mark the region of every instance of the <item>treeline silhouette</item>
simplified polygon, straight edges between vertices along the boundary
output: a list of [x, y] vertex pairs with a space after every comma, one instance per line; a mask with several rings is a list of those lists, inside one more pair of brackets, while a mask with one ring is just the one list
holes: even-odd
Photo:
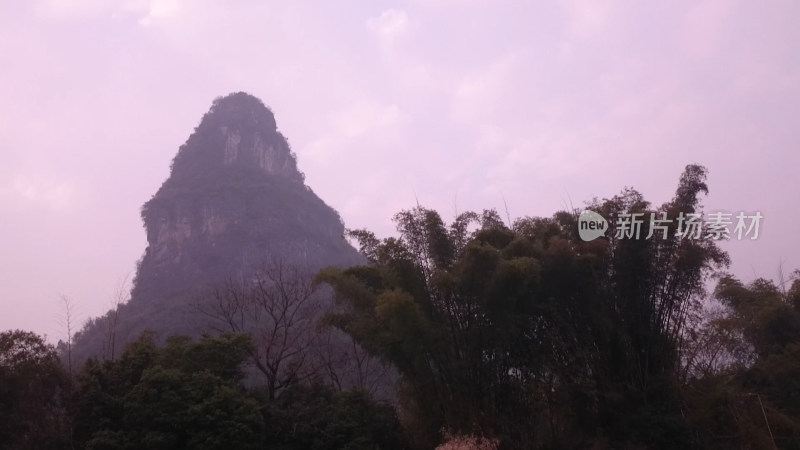
[[[324, 269], [307, 283], [276, 269], [248, 283], [223, 285], [197, 306], [197, 312], [216, 320], [219, 332], [196, 339], [171, 335], [162, 346], [152, 333], [145, 333], [115, 358], [91, 359], [71, 373], [62, 354], [34, 333], [16, 330], [0, 333], [0, 443], [4, 448], [305, 449], [553, 449], [800, 448], [800, 278], [758, 279], [746, 284], [725, 272], [730, 260], [713, 239], [680, 239], [673, 219], [665, 239], [623, 239], [615, 237], [613, 220], [608, 237], [586, 242], [579, 238], [576, 212], [560, 212], [549, 218], [522, 218], [508, 224], [493, 210], [461, 213], [448, 225], [435, 210], [418, 207], [395, 215], [399, 236], [383, 239], [366, 230], [348, 230], [368, 262], [357, 267]], [[341, 329], [365, 355], [349, 354], [367, 364], [371, 358], [393, 370], [396, 389], [391, 396], [376, 395], [366, 383], [337, 383], [332, 362], [305, 351], [305, 338], [326, 329]], [[586, 207], [610, 218], [622, 213], [664, 214], [668, 218], [701, 211], [699, 196], [707, 192], [705, 167], [687, 165], [672, 201], [654, 207], [632, 188], [606, 200], [595, 200]], [[334, 305], [318, 314], [303, 313], [310, 290], [332, 294]], [[352, 375], [350, 379], [370, 379], [366, 372]]]

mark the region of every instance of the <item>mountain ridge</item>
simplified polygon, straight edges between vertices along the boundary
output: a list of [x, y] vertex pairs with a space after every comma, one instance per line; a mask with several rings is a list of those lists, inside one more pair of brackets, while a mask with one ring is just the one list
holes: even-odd
[[[169, 176], [140, 210], [147, 237], [147, 247], [138, 263], [128, 302], [89, 322], [75, 337], [75, 354], [80, 359], [90, 356], [108, 357], [148, 328], [164, 337], [171, 334], [201, 335], [202, 327], [190, 310], [190, 304], [210, 289], [230, 280], [252, 277], [258, 266], [268, 260], [277, 260], [313, 271], [329, 265], [346, 266], [362, 263], [364, 258], [344, 239], [345, 228], [340, 216], [308, 187], [286, 138], [278, 129], [273, 112], [257, 98], [241, 91], [217, 98], [172, 160]], [[111, 345], [111, 333], [118, 337]]]

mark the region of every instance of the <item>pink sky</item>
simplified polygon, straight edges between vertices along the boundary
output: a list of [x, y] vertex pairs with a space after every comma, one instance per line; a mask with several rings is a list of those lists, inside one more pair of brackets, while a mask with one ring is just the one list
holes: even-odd
[[290, 140], [308, 184], [354, 228], [366, 227], [386, 236], [394, 231], [389, 217], [417, 200], [449, 217], [457, 210], [508, 207], [512, 216], [543, 215], [633, 186], [657, 205], [670, 199], [684, 165], [699, 162], [710, 169], [707, 210], [761, 212], [764, 218], [758, 240], [726, 243], [733, 259], [732, 272], [747, 282], [758, 276], [776, 278], [780, 263], [787, 272], [800, 267], [798, 228], [800, 113], [800, 3], [735, 1], [635, 2], [501, 2], [485, 0], [443, 0], [312, 2], [147, 0], [33, 1], [0, 3], [0, 234], [0, 329], [25, 328], [57, 338], [64, 334], [57, 321], [61, 293], [74, 299], [80, 321], [105, 312], [122, 280], [131, 276], [146, 244], [138, 210], [167, 176], [170, 161], [216, 96], [243, 90], [258, 96], [275, 111], [279, 128]]

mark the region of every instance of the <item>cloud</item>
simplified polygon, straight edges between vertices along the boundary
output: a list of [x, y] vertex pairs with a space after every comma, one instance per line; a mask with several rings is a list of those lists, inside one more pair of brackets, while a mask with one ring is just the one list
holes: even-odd
[[738, 72], [735, 78], [734, 87], [739, 93], [781, 96], [787, 96], [796, 98], [800, 96], [800, 66], [793, 68], [784, 61], [778, 61], [763, 54], [746, 52], [742, 54], [741, 59], [738, 64]]
[[382, 142], [397, 134], [396, 129], [405, 119], [401, 109], [395, 104], [387, 105], [372, 101], [363, 100], [332, 113], [325, 133], [304, 143], [299, 153], [302, 164], [323, 165], [327, 167], [331, 164], [337, 164], [341, 163], [343, 156], [358, 153], [360, 149], [383, 147]]
[[35, 4], [35, 11], [41, 16], [58, 20], [66, 20], [89, 19], [106, 17], [117, 18], [134, 16], [142, 26], [148, 26], [157, 21], [166, 19], [176, 16], [182, 9], [183, 0], [83, 0], [79, 1], [65, 0], [42, 0]]
[[512, 82], [517, 70], [516, 64], [517, 56], [513, 54], [508, 54], [496, 60], [486, 67], [475, 71], [463, 77], [456, 83], [452, 94], [451, 117], [457, 121], [480, 120], [484, 116], [496, 117], [500, 113], [499, 109], [507, 98], [505, 94], [514, 87]]
[[390, 9], [384, 11], [377, 17], [372, 17], [367, 20], [367, 28], [382, 38], [388, 39], [392, 39], [406, 31], [408, 22], [408, 17], [405, 11]]
[[148, 26], [156, 21], [170, 18], [178, 14], [181, 9], [181, 0], [151, 0], [147, 8], [147, 12], [145, 16], [139, 19], [139, 23], [144, 26]]
[[729, 13], [733, 3], [722, 0], [707, 0], [696, 5], [686, 14], [682, 31], [682, 46], [685, 54], [698, 58], [707, 57], [714, 54], [723, 40], [728, 24]]
[[[555, 6], [530, 2], [489, 2], [485, 0], [414, 0], [392, 8], [362, 1], [347, 10], [328, 3], [301, 2], [146, 0], [32, 0], [28, 2], [0, 2], [0, 53], [12, 62], [0, 72], [0, 151], [6, 152], [0, 171], [0, 202], [41, 221], [10, 215], [5, 226], [31, 234], [12, 255], [30, 255], [32, 269], [47, 260], [43, 273], [66, 275], [43, 283], [89, 299], [96, 297], [96, 282], [127, 271], [144, 246], [137, 209], [162, 183], [172, 156], [215, 96], [238, 90], [253, 92], [274, 108], [282, 131], [292, 142], [311, 187], [341, 212], [347, 224], [391, 232], [390, 214], [419, 200], [448, 214], [457, 195], [459, 209], [502, 205], [501, 191], [515, 214], [549, 214], [559, 207], [559, 195], [567, 191], [576, 204], [595, 195], [612, 195], [623, 185], [632, 184], [653, 199], [668, 199], [683, 163], [698, 161], [712, 170], [713, 202], [726, 208], [762, 208], [799, 196], [792, 169], [800, 133], [791, 118], [797, 115], [800, 92], [800, 63], [797, 1], [774, 8], [712, 0], [666, 5], [568, 0]], [[738, 260], [769, 268], [773, 258], [800, 252], [778, 239], [798, 218], [776, 207], [769, 217], [775, 232], [759, 238], [759, 249]], [[100, 268], [96, 276], [87, 278], [73, 265], [64, 265], [49, 256], [74, 253], [73, 242], [86, 247], [87, 256], [100, 251], [100, 235], [127, 248], [101, 260], [86, 256], [85, 265]], [[34, 301], [32, 290], [7, 287], [0, 295]], [[24, 321], [25, 311], [6, 307], [0, 314], [11, 323]], [[42, 235], [60, 238], [32, 253]], [[97, 227], [91, 243], [80, 239], [88, 226]], [[62, 214], [82, 205], [97, 214]], [[742, 173], [769, 183], [742, 183]], [[32, 270], [15, 269], [10, 276], [22, 279]]]
[[17, 175], [14, 179], [13, 183], [3, 191], [11, 192], [13, 196], [26, 202], [43, 205], [53, 210], [64, 210], [69, 209], [75, 204], [76, 196], [75, 186], [71, 182], [65, 181], [56, 181], [43, 178], [32, 177], [24, 175]]
[[382, 105], [375, 102], [364, 101], [355, 104], [334, 114], [333, 121], [336, 128], [343, 136], [350, 137], [357, 137], [377, 128], [384, 128], [396, 124], [401, 118], [401, 113], [398, 105]]
[[611, 15], [610, 7], [608, 3], [594, 1], [592, 0], [570, 0], [563, 3], [564, 10], [567, 16], [567, 29], [570, 34], [583, 38], [597, 35], [603, 32], [608, 26]]
[[105, 13], [111, 13], [115, 8], [114, 2], [110, 2], [106, 0], [87, 0], [83, 1], [61, 0], [41, 0], [35, 4], [34, 8], [38, 15], [52, 19], [63, 20], [68, 20], [97, 17]]

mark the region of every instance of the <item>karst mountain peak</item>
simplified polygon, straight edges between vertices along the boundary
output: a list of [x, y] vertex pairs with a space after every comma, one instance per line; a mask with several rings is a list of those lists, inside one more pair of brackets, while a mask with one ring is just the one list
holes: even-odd
[[121, 343], [135, 338], [146, 328], [165, 336], [176, 333], [197, 336], [205, 332], [191, 309], [191, 304], [210, 290], [233, 279], [251, 279], [264, 262], [277, 260], [312, 272], [326, 266], [347, 266], [362, 262], [363, 258], [344, 238], [345, 228], [340, 216], [308, 187], [287, 140], [278, 129], [273, 112], [258, 97], [242, 92], [217, 97], [173, 159], [170, 174], [157, 191], [142, 207], [141, 214], [147, 237], [147, 247], [138, 263], [129, 302], [93, 321], [76, 338], [78, 353], [84, 356], [99, 356], [108, 353], [106, 331], [113, 319]]
[[302, 184], [304, 180], [303, 174], [298, 170], [295, 156], [291, 150], [287, 140], [278, 130], [273, 112], [259, 98], [244, 92], [236, 92], [214, 100], [210, 109], [203, 117], [200, 123], [173, 160], [171, 178], [181, 179], [207, 175], [212, 172], [228, 168], [258, 168], [264, 173]]

